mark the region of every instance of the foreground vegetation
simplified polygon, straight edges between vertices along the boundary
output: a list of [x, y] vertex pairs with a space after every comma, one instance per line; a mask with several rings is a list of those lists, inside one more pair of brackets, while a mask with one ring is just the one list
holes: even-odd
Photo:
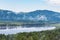
[[9, 35], [0, 34], [0, 40], [60, 40], [60, 29], [55, 29], [57, 30], [52, 30], [48, 31], [47, 29], [47, 31], [35, 32], [25, 33], [21, 33]]

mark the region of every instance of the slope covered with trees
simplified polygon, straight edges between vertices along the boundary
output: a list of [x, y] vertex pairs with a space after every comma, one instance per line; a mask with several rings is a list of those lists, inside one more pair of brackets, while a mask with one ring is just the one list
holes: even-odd
[[0, 40], [60, 40], [60, 29], [58, 29], [56, 30], [45, 31], [37, 32], [33, 32], [27, 33], [25, 32], [26, 33], [21, 33], [9, 35], [0, 34]]

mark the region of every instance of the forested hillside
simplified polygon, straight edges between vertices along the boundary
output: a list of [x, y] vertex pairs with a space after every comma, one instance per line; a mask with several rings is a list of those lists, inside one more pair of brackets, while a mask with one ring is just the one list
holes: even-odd
[[10, 35], [8, 35], [0, 34], [0, 40], [60, 40], [60, 29], [57, 29], [55, 30], [46, 31], [36, 32], [25, 33], [21, 33]]

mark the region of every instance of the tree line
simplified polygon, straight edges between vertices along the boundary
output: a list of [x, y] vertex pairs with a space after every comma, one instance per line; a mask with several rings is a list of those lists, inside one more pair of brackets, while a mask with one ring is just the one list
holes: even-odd
[[60, 40], [60, 29], [55, 29], [57, 30], [52, 30], [48, 31], [47, 29], [47, 31], [35, 32], [27, 32], [14, 34], [8, 35], [0, 34], [0, 40]]

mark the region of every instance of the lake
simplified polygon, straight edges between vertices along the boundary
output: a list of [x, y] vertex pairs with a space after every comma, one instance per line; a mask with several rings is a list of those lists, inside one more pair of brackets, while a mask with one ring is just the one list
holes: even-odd
[[17, 26], [19, 27], [14, 27], [10, 26], [12, 27], [1, 27], [3, 28], [2, 30], [0, 26], [0, 34], [4, 34], [8, 35], [9, 34], [13, 34], [25, 32], [30, 32], [39, 31], [52, 30], [56, 28], [57, 27], [48, 26], [50, 27], [44, 26], [46, 27], [25, 27]]

